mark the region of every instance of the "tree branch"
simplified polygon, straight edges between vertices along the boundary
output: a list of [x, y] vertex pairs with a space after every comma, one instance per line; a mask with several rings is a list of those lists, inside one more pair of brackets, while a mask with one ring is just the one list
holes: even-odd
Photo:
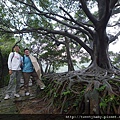
[[[31, 7], [37, 11], [36, 14], [35, 11], [34, 14], [41, 15], [43, 15], [47, 18], [49, 18], [59, 23], [67, 26], [68, 27], [72, 28], [73, 29], [77, 29], [82, 32], [86, 34], [86, 36], [87, 34], [89, 38], [92, 39], [94, 38], [92, 38], [93, 34], [92, 30], [87, 27], [86, 27], [82, 24], [79, 23], [72, 18], [72, 16], [70, 16], [68, 12], [65, 11], [65, 10], [61, 8], [65, 13], [68, 13], [66, 14], [71, 18], [69, 19], [63, 16], [50, 12], [50, 13], [46, 13], [41, 11], [37, 8], [32, 0], [30, 0], [32, 4], [30, 4], [26, 3], [21, 0], [14, 0], [21, 3], [27, 6]], [[64, 20], [68, 20], [75, 23], [75, 24], [79, 25], [79, 27], [78, 27], [74, 25], [75, 26], [66, 23], [62, 21], [57, 19], [57, 18], [50, 16], [50, 14], [52, 14], [54, 17], [54, 15], [64, 19]], [[29, 15], [30, 14], [34, 12], [31, 12], [30, 11]], [[80, 28], [80, 26], [82, 27], [85, 29]]]
[[109, 40], [109, 44], [116, 40], [120, 34], [120, 30], [116, 35]]
[[110, 9], [113, 9], [115, 5], [118, 1], [119, 0], [110, 0]]
[[105, 5], [106, 3], [105, 7], [106, 6], [105, 10], [105, 14], [104, 15], [99, 22], [104, 24], [101, 26], [104, 26], [106, 28], [108, 21], [112, 13], [112, 10], [110, 8], [110, 0], [105, 0]]
[[[73, 18], [68, 12], [63, 9], [65, 8], [60, 7], [61, 11], [62, 10], [70, 17], [71, 21], [82, 27], [86, 30], [91, 34], [92, 37], [93, 35], [93, 31], [87, 27], [86, 27], [84, 23], [84, 25], [80, 22], [78, 22], [74, 19]], [[87, 23], [86, 25], [88, 25]]]
[[86, 0], [78, 0], [81, 2], [82, 8], [85, 13], [87, 16], [96, 27], [97, 21], [98, 23], [97, 19], [94, 19], [96, 18], [92, 15], [87, 7], [86, 2]]
[[[92, 58], [93, 54], [93, 50], [88, 47], [82, 40], [75, 35], [72, 34], [66, 31], [54, 30], [45, 29], [44, 27], [38, 27], [40, 28], [35, 28], [37, 29], [33, 28], [29, 29], [25, 28], [21, 30], [16, 31], [12, 31], [4, 30], [4, 34], [5, 33], [12, 33], [17, 34], [24, 33], [35, 32], [46, 35], [49, 34], [57, 34], [61, 35], [66, 36], [74, 40], [78, 43], [89, 53]], [[1, 31], [0, 32], [3, 32], [3, 30]]]

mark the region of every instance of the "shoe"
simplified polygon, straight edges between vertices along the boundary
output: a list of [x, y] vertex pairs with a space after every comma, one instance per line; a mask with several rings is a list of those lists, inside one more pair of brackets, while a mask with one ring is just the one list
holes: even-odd
[[42, 89], [42, 90], [46, 87], [44, 86], [40, 88]]
[[6, 96], [3, 98], [6, 100], [10, 98], [10, 97], [7, 93]]
[[21, 96], [18, 94], [14, 94], [15, 97], [19, 98]]
[[31, 94], [28, 92], [26, 92], [25, 95], [28, 96]]

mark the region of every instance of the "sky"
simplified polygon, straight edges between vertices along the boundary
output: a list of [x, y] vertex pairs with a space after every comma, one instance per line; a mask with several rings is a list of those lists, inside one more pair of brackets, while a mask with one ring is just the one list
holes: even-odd
[[[111, 17], [109, 21], [109, 25], [110, 24], [113, 26], [111, 27], [107, 27], [106, 32], [107, 30], [107, 34], [108, 33], [115, 36], [119, 31], [120, 28], [119, 27], [120, 13], [118, 14], [116, 14]], [[109, 51], [111, 51], [115, 52], [115, 53], [120, 51], [120, 34], [118, 38], [117, 40], [116, 38], [115, 42], [112, 42], [109, 46]], [[117, 22], [118, 25], [116, 25]]]
[[120, 36], [119, 39], [116, 43], [116, 44], [111, 43], [109, 46], [109, 51], [113, 51], [114, 53], [118, 52], [116, 53], [120, 52]]
[[[110, 35], [114, 35], [117, 34], [120, 28], [118, 27], [120, 26], [114, 26], [114, 24], [116, 24], [120, 19], [120, 13], [114, 15], [110, 18], [109, 22], [112, 26], [113, 24], [113, 27], [107, 27], [107, 33], [112, 34]], [[120, 34], [118, 38], [115, 42], [114, 42], [109, 45], [109, 51], [113, 51], [114, 53], [119, 52], [120, 52]], [[91, 8], [91, 12], [94, 13], [96, 11], [97, 13], [98, 9], [96, 6], [92, 9]], [[116, 43], [116, 44], [115, 45], [115, 43]]]
[[[120, 34], [118, 37], [118, 39], [117, 39], [113, 42], [109, 44], [109, 51], [113, 51], [114, 53], [118, 52], [116, 53], [120, 52]], [[108, 33], [115, 36], [119, 31], [120, 28], [118, 26], [116, 27], [114, 29], [114, 27], [107, 29], [107, 33]]]

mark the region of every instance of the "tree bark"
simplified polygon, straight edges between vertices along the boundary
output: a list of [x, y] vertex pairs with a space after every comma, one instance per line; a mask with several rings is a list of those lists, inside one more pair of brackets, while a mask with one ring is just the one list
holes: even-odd
[[94, 58], [93, 62], [94, 60], [96, 64], [100, 67], [104, 69], [110, 69], [111, 67], [111, 65], [109, 55], [108, 53], [109, 41], [105, 30], [101, 29], [99, 29], [95, 34], [93, 46], [94, 51], [93, 49], [94, 53]]
[[69, 42], [66, 36], [65, 39], [65, 43], [67, 56], [68, 69], [68, 71], [74, 71], [74, 67], [72, 61], [70, 53], [69, 44]]

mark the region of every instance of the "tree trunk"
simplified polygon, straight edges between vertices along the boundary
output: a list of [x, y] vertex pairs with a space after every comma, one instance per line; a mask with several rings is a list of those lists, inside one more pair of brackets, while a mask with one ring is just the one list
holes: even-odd
[[110, 69], [111, 67], [110, 59], [108, 53], [108, 46], [109, 48], [108, 38], [105, 30], [101, 29], [99, 29], [95, 34], [95, 36], [93, 46], [94, 56], [93, 61], [100, 67], [104, 69]]
[[4, 82], [4, 78], [3, 74], [4, 68], [3, 58], [1, 50], [0, 51], [0, 59], [1, 63], [0, 61], [1, 65], [0, 76], [0, 87], [3, 86]]
[[68, 71], [74, 71], [74, 67], [72, 61], [70, 53], [69, 44], [69, 42], [66, 36], [65, 39], [65, 43], [67, 56], [68, 67]]

